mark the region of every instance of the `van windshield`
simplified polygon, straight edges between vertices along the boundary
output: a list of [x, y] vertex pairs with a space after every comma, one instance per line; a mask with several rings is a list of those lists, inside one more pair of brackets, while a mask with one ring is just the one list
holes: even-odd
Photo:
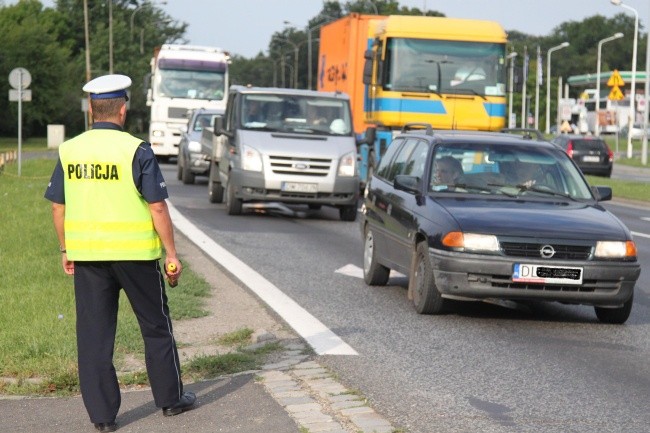
[[352, 134], [352, 128], [349, 104], [349, 100], [327, 97], [286, 94], [268, 94], [256, 93], [244, 95], [240, 109], [241, 127], [245, 129], [255, 129], [325, 135], [344, 135], [348, 136]]

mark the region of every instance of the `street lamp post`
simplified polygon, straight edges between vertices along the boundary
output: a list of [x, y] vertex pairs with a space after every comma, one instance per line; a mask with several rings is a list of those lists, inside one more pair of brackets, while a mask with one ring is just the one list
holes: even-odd
[[113, 0], [109, 0], [108, 4], [109, 10], [109, 74], [113, 74], [113, 17], [112, 10]]
[[628, 134], [627, 157], [631, 159], [633, 155], [632, 148], [631, 133], [636, 112], [635, 101], [635, 88], [636, 70], [637, 56], [638, 34], [638, 23], [639, 19], [638, 12], [633, 8], [623, 3], [622, 0], [610, 0], [613, 5], [620, 6], [633, 12], [635, 16], [634, 37], [633, 44], [632, 74], [630, 92], [630, 112], [628, 118]]
[[299, 48], [297, 44], [293, 42], [288, 39], [277, 36], [274, 38], [288, 43], [291, 44], [294, 48], [295, 55], [294, 60], [294, 65], [293, 69], [294, 75], [294, 88], [298, 88], [298, 62]]
[[133, 40], [134, 26], [134, 18], [137, 12], [146, 6], [152, 6], [158, 4], [162, 5], [166, 5], [168, 1], [164, 0], [161, 0], [163, 1], [155, 2], [146, 1], [141, 4], [142, 5], [136, 7], [133, 11], [130, 20], [130, 26], [131, 40]]
[[600, 136], [600, 129], [598, 113], [600, 110], [600, 94], [601, 72], [601, 56], [602, 46], [604, 43], [618, 39], [624, 36], [624, 34], [619, 32], [611, 36], [603, 39], [598, 42], [597, 62], [596, 93], [596, 113], [597, 117], [595, 130], [596, 136]]
[[550, 134], [550, 103], [551, 105], [550, 96], [551, 70], [551, 53], [555, 51], [570, 46], [569, 42], [566, 41], [561, 44], [556, 46], [549, 49], [547, 53], [547, 84], [546, 107], [546, 128], [545, 130], [546, 134]]
[[645, 65], [645, 84], [643, 94], [644, 94], [643, 115], [643, 137], [641, 143], [641, 164], [646, 165], [648, 164], [648, 114], [650, 113], [649, 102], [648, 100], [650, 97], [650, 31], [646, 42]]
[[517, 52], [511, 52], [507, 57], [510, 61], [510, 66], [509, 89], [509, 102], [508, 123], [508, 127], [511, 127], [512, 122], [513, 96], [514, 74], [514, 60], [517, 55]]
[[307, 68], [308, 79], [307, 86], [308, 84], [308, 89], [312, 89], [312, 78], [313, 74], [312, 67], [312, 42], [311, 32], [317, 29], [330, 22], [339, 19], [334, 17], [329, 16], [325, 16], [321, 14], [320, 16], [330, 20], [324, 22], [308, 28], [307, 31], [308, 46], [307, 49], [308, 53]]

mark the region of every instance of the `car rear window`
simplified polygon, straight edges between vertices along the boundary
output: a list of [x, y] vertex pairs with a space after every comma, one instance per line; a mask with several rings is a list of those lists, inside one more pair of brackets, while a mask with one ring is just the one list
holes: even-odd
[[579, 140], [572, 140], [573, 146], [574, 151], [582, 151], [599, 150], [601, 151], [606, 149], [606, 146], [604, 142], [600, 140], [583, 140], [577, 139]]

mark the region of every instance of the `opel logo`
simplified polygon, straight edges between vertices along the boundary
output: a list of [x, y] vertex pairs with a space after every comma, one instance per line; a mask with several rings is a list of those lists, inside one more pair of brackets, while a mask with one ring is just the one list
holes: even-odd
[[304, 163], [296, 163], [295, 165], [294, 163], [294, 168], [298, 170], [307, 170], [309, 167], [309, 165]]
[[550, 245], [543, 245], [540, 250], [540, 254], [542, 258], [551, 258], [554, 256], [555, 252], [554, 248]]

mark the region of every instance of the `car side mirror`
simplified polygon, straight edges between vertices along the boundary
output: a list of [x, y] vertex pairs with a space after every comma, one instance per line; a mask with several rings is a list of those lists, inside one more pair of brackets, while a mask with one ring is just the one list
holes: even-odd
[[416, 194], [420, 194], [420, 178], [415, 176], [403, 175], [396, 175], [393, 186], [397, 190], [401, 190], [409, 193]]
[[608, 201], [612, 199], [612, 188], [607, 186], [592, 186], [591, 188], [592, 192], [596, 198], [597, 201]]

